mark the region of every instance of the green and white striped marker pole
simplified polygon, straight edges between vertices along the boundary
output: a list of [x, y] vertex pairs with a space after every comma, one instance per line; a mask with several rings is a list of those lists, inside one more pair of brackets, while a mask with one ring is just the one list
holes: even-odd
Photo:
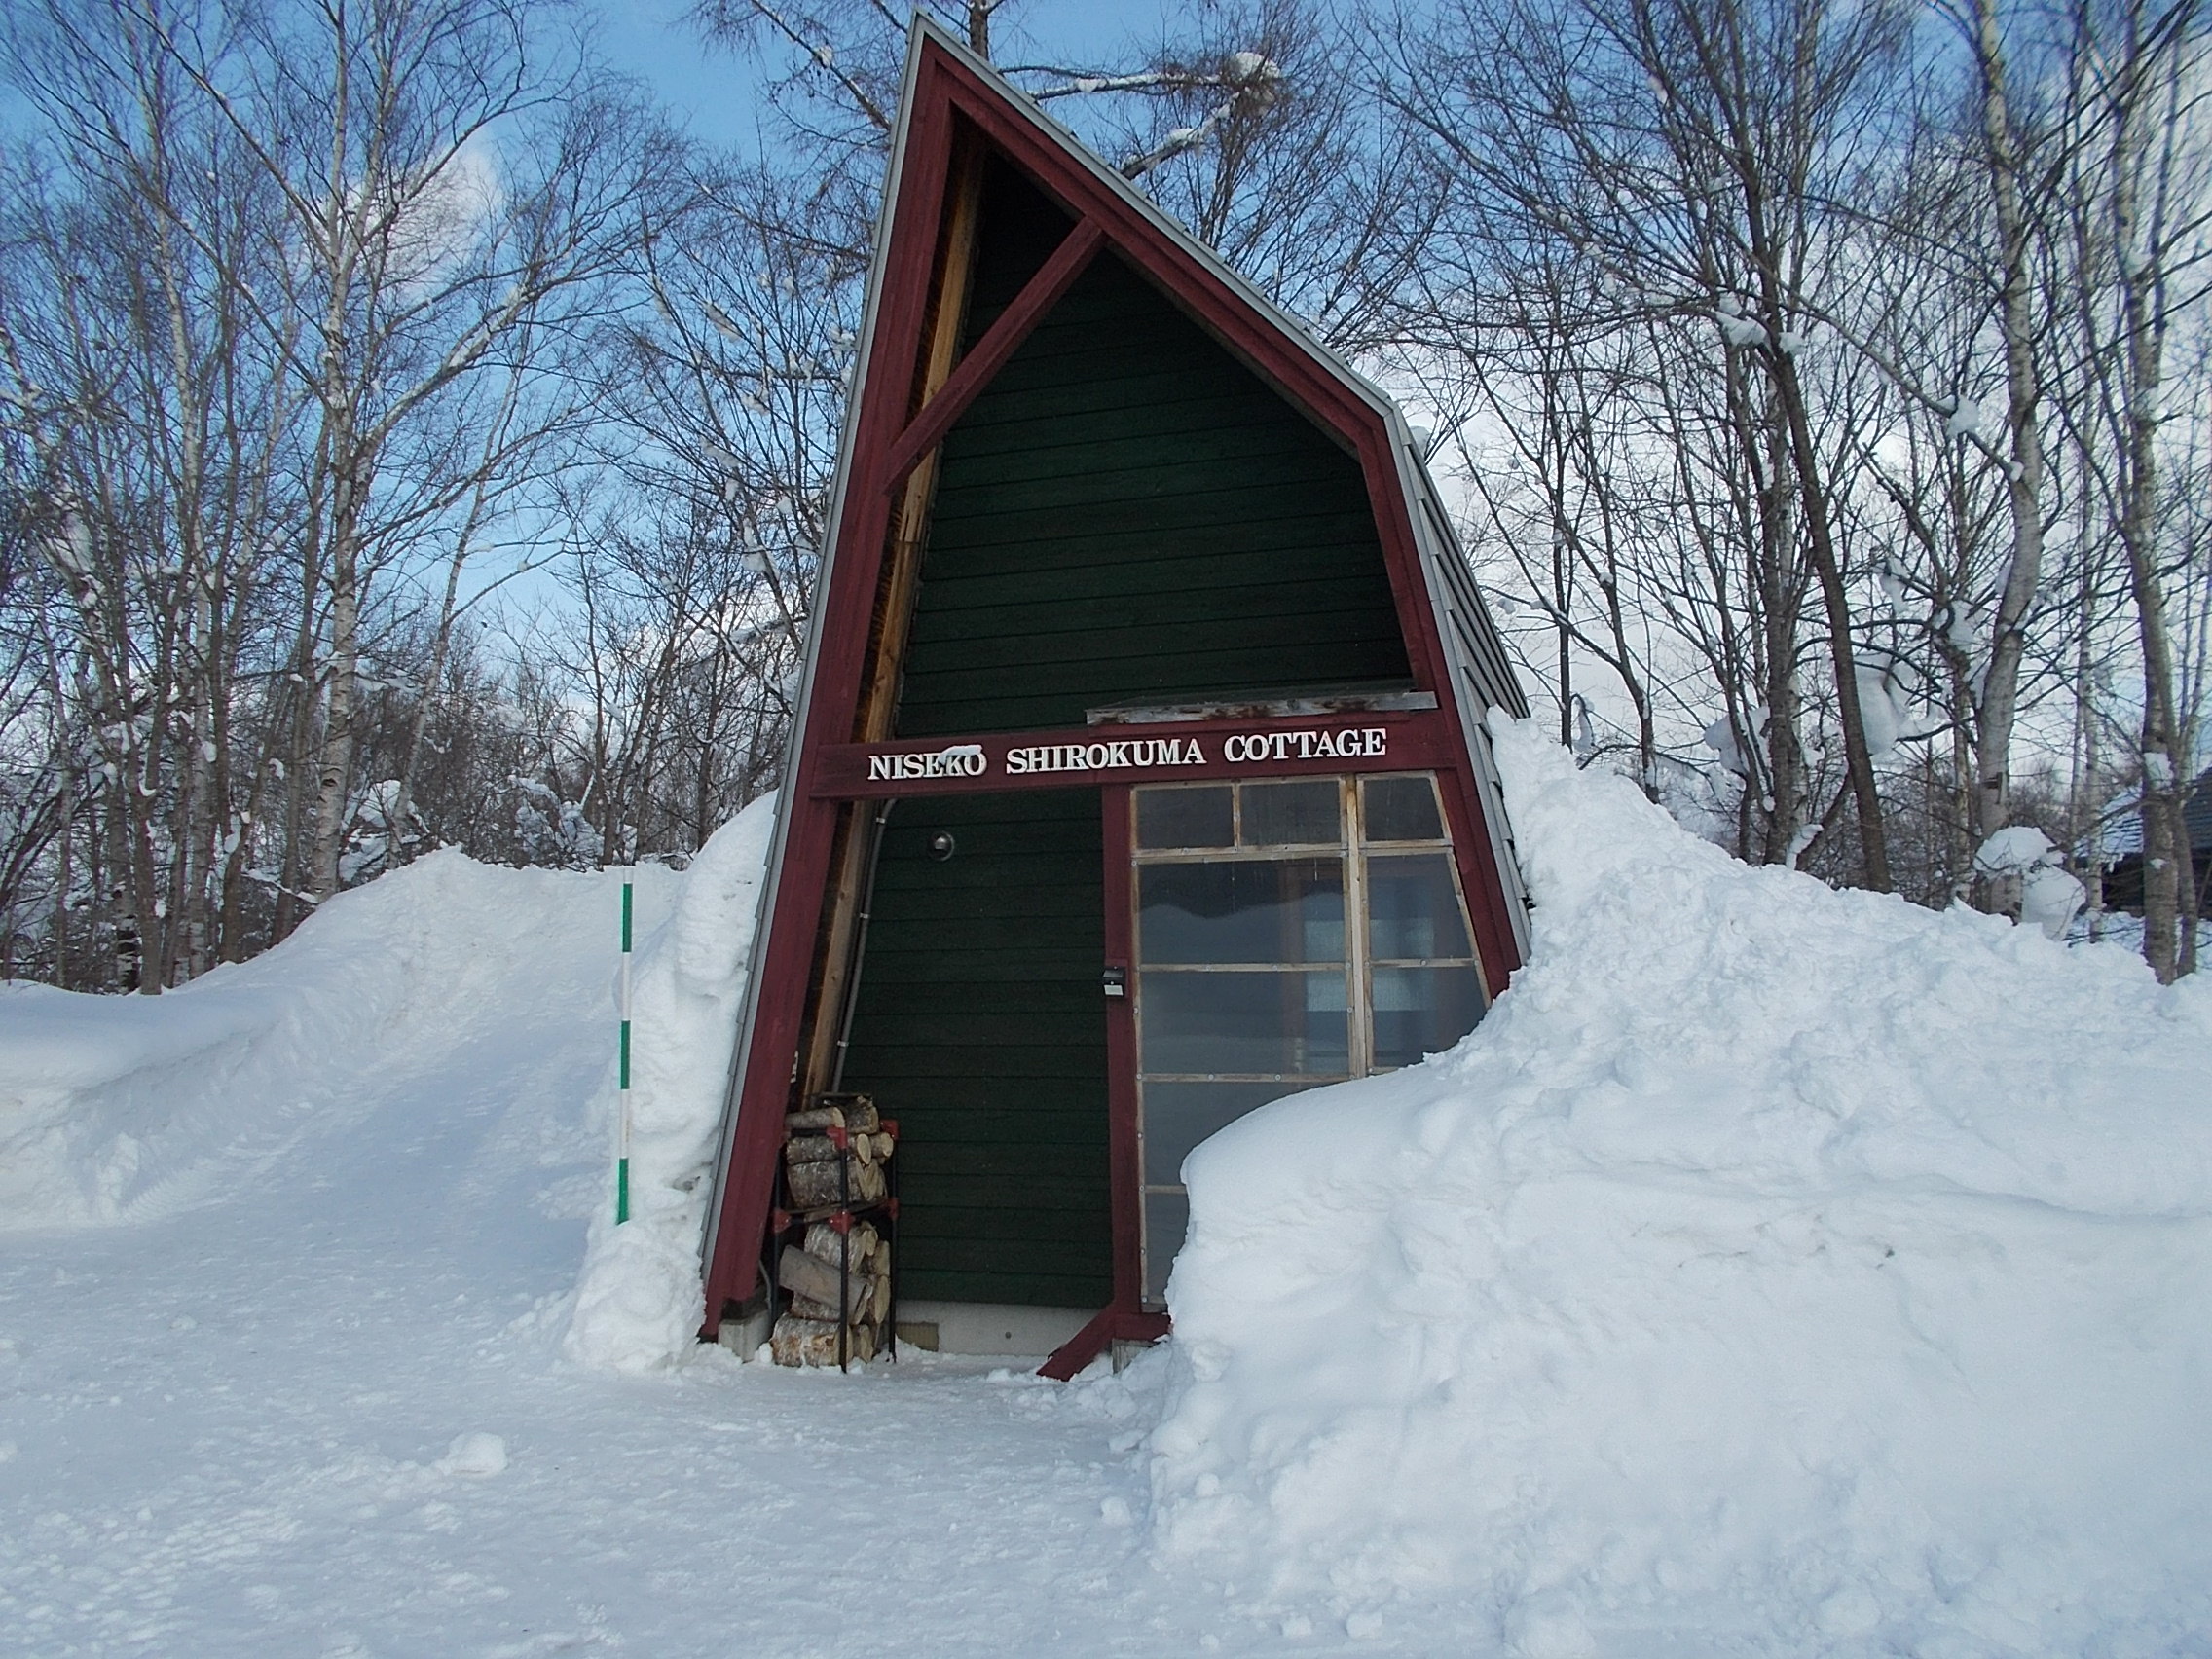
[[633, 883], [627, 880], [622, 884], [620, 971], [618, 984], [619, 1043], [618, 1083], [618, 1152], [615, 1222], [618, 1226], [629, 1219], [630, 1198], [629, 1194], [631, 1116], [631, 1056], [632, 1035], [631, 978], [633, 929]]

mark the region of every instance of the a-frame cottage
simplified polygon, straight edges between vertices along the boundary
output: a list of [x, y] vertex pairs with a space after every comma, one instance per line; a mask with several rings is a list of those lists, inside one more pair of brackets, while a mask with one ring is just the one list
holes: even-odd
[[1407, 427], [1392, 405], [947, 34], [916, 22], [855, 386], [709, 1218], [707, 1329], [761, 1302], [803, 1217], [784, 1182], [788, 1113], [820, 1133], [823, 1094], [864, 1095], [897, 1124], [897, 1290], [903, 1321], [998, 1326], [1067, 1375], [1112, 1341], [1164, 1330], [1162, 1284], [1185, 1227], [1181, 1158], [1225, 1122], [1298, 1088], [1408, 1064], [1462, 1036], [1523, 959], [1527, 922], [1482, 716], [1525, 705]]

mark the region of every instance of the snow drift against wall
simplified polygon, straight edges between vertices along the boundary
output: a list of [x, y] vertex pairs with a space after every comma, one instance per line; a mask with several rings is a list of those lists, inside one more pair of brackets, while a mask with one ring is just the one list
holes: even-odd
[[639, 949], [633, 985], [632, 1220], [618, 1228], [612, 1222], [612, 1150], [617, 1127], [615, 1076], [611, 1066], [592, 1111], [609, 1145], [608, 1198], [596, 1211], [564, 1346], [570, 1356], [592, 1366], [643, 1372], [675, 1365], [693, 1349], [705, 1315], [700, 1255], [716, 1142], [742, 1006], [760, 884], [774, 820], [774, 796], [754, 802], [712, 836], [687, 867], [672, 919]]
[[1536, 900], [1535, 959], [1474, 1035], [1424, 1067], [1297, 1096], [1235, 1124], [1191, 1156], [1192, 1234], [1171, 1281], [1176, 1375], [1154, 1445], [1155, 1536], [1169, 1555], [1210, 1562], [1287, 1600], [1332, 1596], [1341, 1610], [1472, 1589], [1501, 1637], [1530, 1655], [1637, 1650], [1637, 1632], [1696, 1630], [1764, 1651], [2164, 1652], [2212, 1625], [2212, 982], [2159, 989], [2137, 959], [1963, 911], [1944, 914], [1738, 863], [1678, 830], [1621, 779], [1576, 769], [1528, 723], [1496, 731], [1516, 834]]

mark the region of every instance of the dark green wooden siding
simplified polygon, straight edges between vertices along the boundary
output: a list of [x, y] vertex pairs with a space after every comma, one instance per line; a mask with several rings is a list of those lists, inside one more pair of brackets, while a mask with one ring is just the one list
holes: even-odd
[[[1082, 725], [1087, 708], [1114, 702], [1337, 685], [1398, 685], [1411, 682], [1395, 610], [1358, 463], [1110, 255], [1099, 259], [1020, 349], [947, 438], [908, 648], [898, 728], [904, 737]], [[979, 328], [1034, 265], [1030, 244], [995, 267], [987, 229], [973, 314]]]
[[[901, 1294], [910, 1298], [1101, 1307], [1111, 1295], [1099, 794], [1091, 791], [907, 799], [895, 806], [882, 840], [843, 1087], [870, 1093], [901, 1124]], [[940, 863], [927, 849], [938, 830], [954, 834], [955, 856]]]
[[965, 344], [973, 344], [1050, 256], [1074, 224], [1071, 217], [1000, 155], [993, 153], [985, 160], [981, 208], [981, 223], [965, 321]]

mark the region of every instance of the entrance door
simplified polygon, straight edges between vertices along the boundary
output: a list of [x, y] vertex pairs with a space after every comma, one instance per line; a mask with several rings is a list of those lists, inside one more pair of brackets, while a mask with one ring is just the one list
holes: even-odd
[[1432, 775], [1416, 774], [1146, 788], [1132, 790], [1138, 1077], [1146, 1305], [1162, 1306], [1167, 1272], [1188, 1226], [1181, 1163], [1193, 1146], [1259, 1105], [1311, 1087], [1409, 1064], [1452, 1045], [1479, 1020], [1486, 999]]
[[900, 1124], [900, 1299], [1095, 1309], [1112, 1297], [1112, 1217], [1108, 1170], [1108, 1057], [1099, 988], [1105, 904], [1099, 793], [1095, 790], [930, 796], [899, 800], [884, 829], [857, 972], [856, 999], [837, 1088], [866, 1093]]

